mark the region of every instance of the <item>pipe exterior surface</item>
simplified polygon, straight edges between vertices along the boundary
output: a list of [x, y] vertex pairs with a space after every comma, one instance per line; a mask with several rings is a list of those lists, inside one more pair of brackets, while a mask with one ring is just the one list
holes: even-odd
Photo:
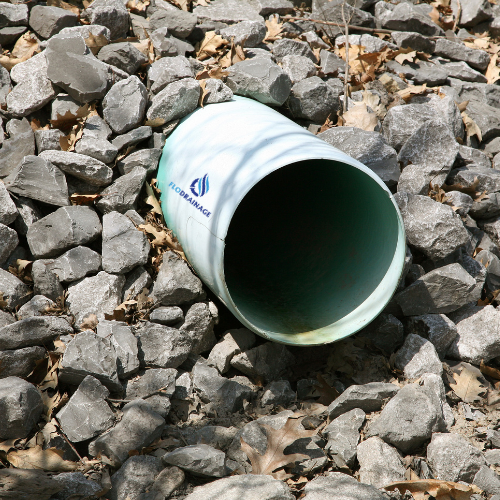
[[[247, 98], [235, 97], [230, 101], [199, 108], [184, 119], [167, 139], [159, 165], [158, 179], [165, 222], [181, 243], [187, 258], [202, 280], [221, 300], [243, 325], [267, 339], [292, 345], [316, 345], [339, 340], [362, 329], [384, 309], [397, 287], [403, 270], [406, 249], [403, 222], [395, 201], [384, 183], [372, 170], [320, 139], [271, 108]], [[353, 303], [352, 310], [347, 306], [347, 312], [330, 324], [308, 330], [292, 332], [268, 326], [265, 319], [256, 321], [241, 311], [241, 304], [237, 305], [227, 284], [224, 262], [226, 240], [232, 219], [238, 207], [252, 188], [269, 175], [287, 166], [310, 160], [328, 160], [332, 169], [343, 167], [363, 176], [371, 189], [381, 193], [394, 220], [394, 242], [379, 252], [387, 264], [373, 289], [363, 292], [367, 296]], [[334, 199], [337, 189], [356, 191], [354, 186], [332, 186], [330, 196]], [[289, 218], [302, 208], [291, 199], [289, 206]], [[266, 245], [259, 238], [259, 228], [255, 227], [255, 245]], [[308, 227], [298, 228], [307, 241]], [[357, 280], [356, 295], [363, 286], [363, 280]], [[339, 300], [350, 300], [347, 290], [344, 298]], [[370, 206], [365, 206], [364, 210], [370, 211]], [[355, 200], [356, 205], [364, 200]]]

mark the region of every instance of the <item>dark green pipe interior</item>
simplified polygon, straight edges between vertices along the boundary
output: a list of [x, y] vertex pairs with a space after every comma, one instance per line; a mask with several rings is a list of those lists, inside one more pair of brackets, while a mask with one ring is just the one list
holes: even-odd
[[398, 221], [395, 209], [387, 193], [370, 177], [356, 168], [345, 164], [327, 160], [308, 160], [283, 167], [267, 176], [252, 188], [239, 205], [230, 224], [225, 242], [224, 270], [227, 287], [237, 308], [254, 325], [265, 330], [283, 333], [306, 332], [330, 325], [348, 314], [365, 301], [376, 288], [388, 270], [394, 257], [398, 235]]

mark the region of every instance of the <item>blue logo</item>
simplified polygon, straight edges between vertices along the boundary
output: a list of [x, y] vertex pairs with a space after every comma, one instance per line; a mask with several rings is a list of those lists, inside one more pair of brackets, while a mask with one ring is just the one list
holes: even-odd
[[200, 197], [204, 196], [209, 190], [209, 183], [208, 174], [204, 174], [203, 178], [198, 178], [193, 181], [190, 186], [190, 190], [195, 196]]

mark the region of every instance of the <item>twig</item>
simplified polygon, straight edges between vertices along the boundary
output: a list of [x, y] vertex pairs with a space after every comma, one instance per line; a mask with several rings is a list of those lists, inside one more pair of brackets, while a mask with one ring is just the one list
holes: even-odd
[[[155, 395], [165, 390], [168, 386], [169, 385], [166, 385], [155, 391], [147, 395], [140, 398], [141, 399], [146, 399]], [[135, 400], [133, 399], [116, 399], [106, 398], [106, 400], [115, 403], [120, 403], [124, 402], [127, 403]]]
[[[342, 4], [342, 18], [344, 23], [345, 31], [345, 52], [346, 56], [345, 63], [344, 86], [343, 112], [343, 116], [348, 110], [348, 97], [349, 73], [349, 26], [346, 20], [344, 11], [346, 0], [344, 0]], [[344, 119], [342, 123], [345, 123]]]

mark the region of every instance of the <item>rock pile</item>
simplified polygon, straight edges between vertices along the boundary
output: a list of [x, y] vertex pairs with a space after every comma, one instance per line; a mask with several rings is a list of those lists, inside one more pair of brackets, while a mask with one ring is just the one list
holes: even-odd
[[[423, 2], [416, 0], [312, 0], [251, 0], [145, 1], [95, 0], [91, 3], [0, 2], [0, 44], [6, 50], [0, 59], [0, 498], [55, 500], [106, 498], [114, 500], [213, 499], [237, 500], [411, 499], [409, 482], [398, 492], [390, 483], [417, 479], [451, 481], [471, 498], [500, 500], [500, 429], [499, 418], [500, 316], [497, 297], [500, 281], [500, 68], [496, 65], [500, 41], [500, 6], [486, 0]], [[404, 274], [397, 293], [382, 315], [356, 336], [327, 347], [299, 349], [263, 341], [232, 319], [188, 267], [181, 250], [154, 210], [154, 177], [165, 141], [180, 120], [199, 106], [228, 101], [235, 95], [247, 96], [271, 106], [375, 171], [393, 192], [404, 220], [409, 245]], [[298, 457], [275, 475], [256, 474], [255, 456], [271, 450], [274, 435], [291, 425], [301, 411], [296, 436], [282, 452]], [[344, 95], [346, 41], [350, 48], [350, 96]], [[348, 41], [342, 31], [343, 8], [351, 26]], [[257, 451], [251, 464], [242, 442]]]

